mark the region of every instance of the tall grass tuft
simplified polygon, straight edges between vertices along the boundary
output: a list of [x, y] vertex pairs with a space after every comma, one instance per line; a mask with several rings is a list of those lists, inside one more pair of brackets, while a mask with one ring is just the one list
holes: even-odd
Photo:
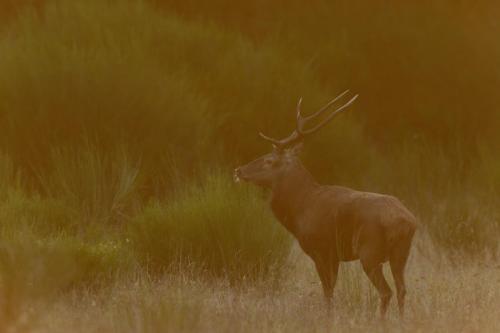
[[0, 150], [0, 200], [4, 200], [6, 196], [14, 190], [20, 189], [21, 183], [21, 177], [20, 173], [16, 169], [12, 160], [9, 155], [2, 153]]
[[68, 148], [62, 149], [54, 149], [51, 154], [50, 168], [39, 174], [43, 192], [50, 197], [63, 201], [66, 205], [78, 212], [81, 222], [85, 224], [108, 224], [122, 222], [128, 219], [137, 205], [139, 200], [138, 193], [139, 162], [132, 162], [124, 150], [116, 152], [101, 152], [97, 146], [89, 144], [78, 150]]

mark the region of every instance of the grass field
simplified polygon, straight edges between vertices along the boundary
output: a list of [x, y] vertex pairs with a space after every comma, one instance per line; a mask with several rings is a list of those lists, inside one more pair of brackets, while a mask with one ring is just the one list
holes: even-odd
[[35, 303], [26, 310], [17, 326], [21, 330], [33, 327], [35, 332], [157, 332], [161, 331], [182, 332], [324, 332], [328, 331], [341, 332], [398, 332], [402, 331], [423, 332], [497, 332], [500, 328], [500, 266], [497, 261], [486, 258], [459, 263], [454, 263], [434, 250], [428, 240], [418, 237], [417, 248], [413, 251], [408, 268], [408, 283], [409, 289], [406, 319], [400, 322], [394, 299], [391, 305], [388, 318], [384, 323], [376, 315], [378, 296], [361, 269], [359, 263], [347, 263], [342, 265], [335, 295], [334, 308], [331, 313], [326, 312], [322, 298], [321, 288], [311, 262], [296, 247], [292, 252], [286, 275], [279, 283], [263, 280], [231, 287], [228, 281], [207, 279], [205, 275], [189, 270], [173, 271], [156, 280], [143, 276], [116, 281], [99, 292], [84, 290], [70, 293], [51, 302], [43, 301]]
[[[486, 1], [476, 5], [444, 0], [409, 4], [338, 0], [252, 2], [221, 0], [206, 2], [163, 0], [0, 0], [0, 332], [336, 332], [341, 331], [500, 332], [500, 134], [499, 89], [500, 85], [498, 3]], [[342, 264], [331, 313], [324, 308], [320, 284], [311, 262], [269, 211], [267, 193], [247, 185], [232, 183], [232, 168], [271, 150], [258, 136], [259, 130], [279, 138], [293, 129], [295, 104], [302, 95], [304, 113], [309, 113], [348, 87], [361, 96], [350, 110], [305, 143], [302, 160], [318, 181], [396, 195], [418, 218], [420, 224], [407, 268], [408, 292], [406, 318], [400, 322], [393, 297], [387, 321], [379, 321], [377, 311], [379, 298], [357, 262]]]

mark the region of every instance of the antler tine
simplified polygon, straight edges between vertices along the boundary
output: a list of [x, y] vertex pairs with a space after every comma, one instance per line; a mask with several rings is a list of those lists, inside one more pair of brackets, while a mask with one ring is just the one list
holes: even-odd
[[325, 125], [346, 108], [359, 96], [356, 95], [343, 105], [338, 108], [327, 117], [320, 123], [311, 129], [307, 130], [304, 130], [306, 123], [310, 120], [317, 117], [323, 113], [337, 101], [350, 91], [346, 90], [313, 114], [309, 116], [303, 117], [301, 113], [302, 96], [298, 101], [296, 109], [296, 129], [287, 137], [281, 140], [279, 140], [269, 137], [261, 132], [258, 134], [264, 139], [270, 142], [279, 149], [282, 149], [288, 147], [293, 143], [303, 140], [304, 136], [313, 133]]
[[277, 146], [281, 145], [280, 144], [280, 141], [276, 139], [270, 137], [266, 135], [261, 132], [259, 132], [259, 134], [264, 140], [268, 141]]
[[302, 137], [302, 136], [300, 129], [301, 125], [302, 127], [301, 120], [301, 115], [300, 110], [302, 101], [302, 97], [301, 97], [298, 102], [297, 107], [297, 126], [296, 130], [292, 132], [289, 136], [281, 140], [278, 140], [270, 137], [266, 135], [261, 132], [258, 134], [265, 140], [270, 142], [278, 148], [280, 149], [285, 147], [289, 145], [294, 142], [299, 141]]
[[319, 110], [313, 114], [305, 117], [302, 117], [306, 122], [320, 115], [329, 108], [337, 101], [349, 92], [350, 90], [348, 89], [343, 92], [336, 97], [325, 105]]
[[[354, 97], [350, 99], [347, 103], [338, 108], [333, 112], [325, 119], [320, 123], [314, 127], [306, 131], [305, 131], [301, 129], [301, 134], [304, 135], [310, 134], [316, 131], [324, 126], [336, 116], [355, 101], [359, 95], [355, 95]], [[339, 98], [347, 92], [347, 91], [337, 97], [336, 99], [335, 99], [331, 102], [326, 105], [330, 105]], [[325, 107], [321, 110], [323, 112]]]
[[296, 109], [296, 129], [297, 133], [301, 133], [301, 130], [305, 124], [306, 118], [302, 117], [301, 110], [301, 106], [303, 98], [301, 97], [300, 96]]

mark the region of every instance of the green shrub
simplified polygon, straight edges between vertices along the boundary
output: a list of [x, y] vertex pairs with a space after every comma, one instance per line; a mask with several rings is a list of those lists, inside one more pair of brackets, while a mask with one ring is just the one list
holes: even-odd
[[71, 149], [59, 149], [52, 151], [51, 156], [50, 167], [39, 174], [40, 183], [45, 194], [62, 202], [77, 212], [81, 223], [85, 225], [98, 224], [108, 224], [112, 222], [119, 222], [128, 218], [137, 204], [138, 196], [138, 188], [139, 165], [131, 162], [125, 151], [102, 153], [97, 146], [89, 144], [79, 150], [75, 151]]
[[[188, 36], [211, 37], [202, 28], [157, 14], [152, 9], [138, 1], [113, 2], [93, 1], [53, 1], [46, 5], [42, 16], [26, 10], [10, 27], [16, 34], [3, 33], [0, 40], [0, 71], [4, 74], [0, 80], [0, 94], [2, 101], [0, 108], [1, 145], [17, 162], [36, 171], [48, 165], [52, 151], [62, 146], [81, 147], [90, 139], [97, 139], [104, 150], [125, 143], [147, 162], [174, 147], [185, 145], [191, 147], [178, 152], [188, 159], [204, 146], [211, 130], [210, 122], [206, 118], [206, 97], [191, 83], [192, 78], [186, 74], [182, 60], [189, 57], [187, 53], [199, 53], [195, 46], [196, 40], [189, 40]], [[171, 54], [170, 58], [164, 59], [164, 54]]]
[[62, 234], [58, 236], [42, 237], [28, 228], [19, 228], [17, 232], [3, 233], [0, 237], [0, 292], [2, 296], [0, 300], [0, 323], [15, 322], [19, 316], [26, 312], [33, 303], [42, 298], [47, 299], [60, 293], [75, 288], [98, 286], [108, 281], [120, 272], [127, 272], [132, 268], [134, 263], [133, 256], [126, 244], [113, 241], [94, 243], [83, 242], [81, 239]]
[[69, 207], [61, 201], [49, 198], [43, 198], [38, 195], [33, 195], [29, 196], [20, 190], [10, 190], [3, 200], [0, 200], [0, 229], [2, 233], [10, 232], [27, 227], [28, 227], [43, 235], [56, 234], [63, 232], [74, 232], [78, 230], [81, 218], [76, 211]]
[[290, 239], [283, 227], [279, 225], [257, 193], [247, 187], [236, 187], [228, 176], [220, 173], [209, 174], [200, 184], [192, 184], [164, 202], [153, 202], [139, 215], [130, 224], [130, 237], [138, 254], [149, 267], [155, 270], [160, 270], [178, 264], [195, 264], [216, 275], [225, 275], [233, 279], [261, 276], [269, 271], [276, 265], [281, 266], [289, 251]]
[[[382, 6], [376, 4], [315, 0], [307, 7], [295, 0], [259, 3], [219, 0], [213, 2], [157, 0], [52, 0], [32, 11], [25, 5], [0, 28], [0, 181], [0, 220], [3, 232], [15, 232], [16, 228], [31, 228], [45, 238], [60, 233], [85, 232], [86, 238], [107, 239], [108, 228], [130, 220], [150, 197], [161, 195], [160, 201], [150, 204], [132, 222], [135, 248], [155, 267], [165, 267], [178, 257], [203, 263], [214, 271], [230, 271], [235, 264], [226, 258], [240, 229], [227, 221], [242, 220], [245, 227], [257, 211], [261, 221], [274, 221], [251, 191], [226, 185], [194, 185], [190, 179], [198, 166], [210, 167], [246, 161], [270, 149], [257, 135], [258, 130], [279, 138], [294, 129], [294, 107], [299, 96], [304, 96], [303, 113], [311, 113], [342, 89], [351, 87], [360, 97], [350, 110], [305, 143], [304, 162], [319, 181], [398, 195], [418, 215], [436, 241], [451, 249], [491, 248], [499, 234], [498, 198], [500, 174], [496, 149], [484, 143], [498, 139], [498, 113], [495, 108], [497, 73], [493, 64], [500, 49], [488, 40], [498, 35], [476, 23], [465, 31], [461, 18], [478, 16], [466, 6], [444, 6], [448, 1], [418, 5]], [[179, 240], [161, 242], [163, 235], [184, 234]], [[266, 257], [256, 250], [248, 250], [245, 258], [252, 256]], [[161, 12], [149, 2], [161, 4], [167, 9]], [[217, 244], [219, 251], [206, 251], [210, 244]], [[443, 9], [456, 14], [443, 19]], [[429, 39], [430, 31], [440, 38]], [[187, 222], [174, 224], [175, 218]], [[207, 238], [214, 227], [217, 233]]]
[[357, 102], [357, 108], [368, 125], [366, 131], [383, 146], [417, 134], [439, 142], [452, 145], [458, 140], [470, 146], [474, 146], [476, 137], [498, 140], [500, 118], [495, 106], [500, 103], [496, 92], [500, 79], [498, 62], [500, 46], [493, 42], [500, 33], [500, 27], [482, 23], [497, 18], [497, 3], [484, 1], [475, 5], [459, 5], [453, 0], [394, 3], [342, 0], [310, 0], [305, 7], [303, 0], [248, 1], [216, 0], [204, 3], [194, 0], [150, 0], [169, 11], [194, 20], [215, 22], [220, 26], [239, 31], [253, 39], [257, 45], [270, 43], [285, 49], [320, 77], [323, 88], [338, 90], [347, 85], [360, 93], [361, 97]]
[[[295, 102], [304, 95], [305, 113], [310, 113], [338, 93], [338, 89], [325, 91], [309, 67], [302, 64], [277, 44], [257, 46], [241, 35], [207, 23], [183, 20], [167, 12], [158, 11], [143, 1], [49, 1], [41, 14], [26, 10], [9, 25], [9, 32], [0, 35], [0, 118], [0, 146], [19, 164], [37, 174], [51, 164], [54, 150], [70, 147], [84, 150], [88, 141], [97, 142], [101, 151], [108, 152], [119, 146], [126, 146], [132, 160], [141, 160], [147, 178], [161, 173], [161, 161], [167, 153], [174, 155], [188, 170], [203, 162], [218, 161], [220, 157], [249, 159], [261, 152], [265, 143], [257, 137], [259, 129], [273, 136], [287, 135], [294, 126]], [[353, 141], [348, 129], [337, 135], [347, 147]], [[155, 183], [150, 177], [147, 184]]]
[[0, 199], [2, 199], [12, 190], [16, 190], [20, 189], [21, 185], [21, 175], [16, 169], [12, 160], [9, 155], [2, 153], [0, 150]]

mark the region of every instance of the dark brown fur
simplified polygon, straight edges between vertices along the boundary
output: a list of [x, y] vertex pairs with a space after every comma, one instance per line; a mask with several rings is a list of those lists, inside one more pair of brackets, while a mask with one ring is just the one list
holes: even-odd
[[381, 315], [385, 315], [392, 293], [382, 273], [382, 263], [389, 261], [396, 286], [400, 314], [404, 313], [404, 300], [406, 292], [404, 272], [413, 236], [416, 229], [416, 218], [397, 198], [387, 195], [357, 191], [346, 187], [322, 185], [317, 183], [296, 156], [297, 147], [281, 151], [276, 149], [271, 153], [235, 170], [235, 178], [252, 182], [260, 186], [268, 188], [272, 191], [271, 206], [276, 217], [296, 238], [304, 252], [313, 260], [322, 283], [324, 294], [330, 304], [337, 277], [339, 263], [345, 261], [360, 260], [364, 271], [378, 291], [381, 297]]

